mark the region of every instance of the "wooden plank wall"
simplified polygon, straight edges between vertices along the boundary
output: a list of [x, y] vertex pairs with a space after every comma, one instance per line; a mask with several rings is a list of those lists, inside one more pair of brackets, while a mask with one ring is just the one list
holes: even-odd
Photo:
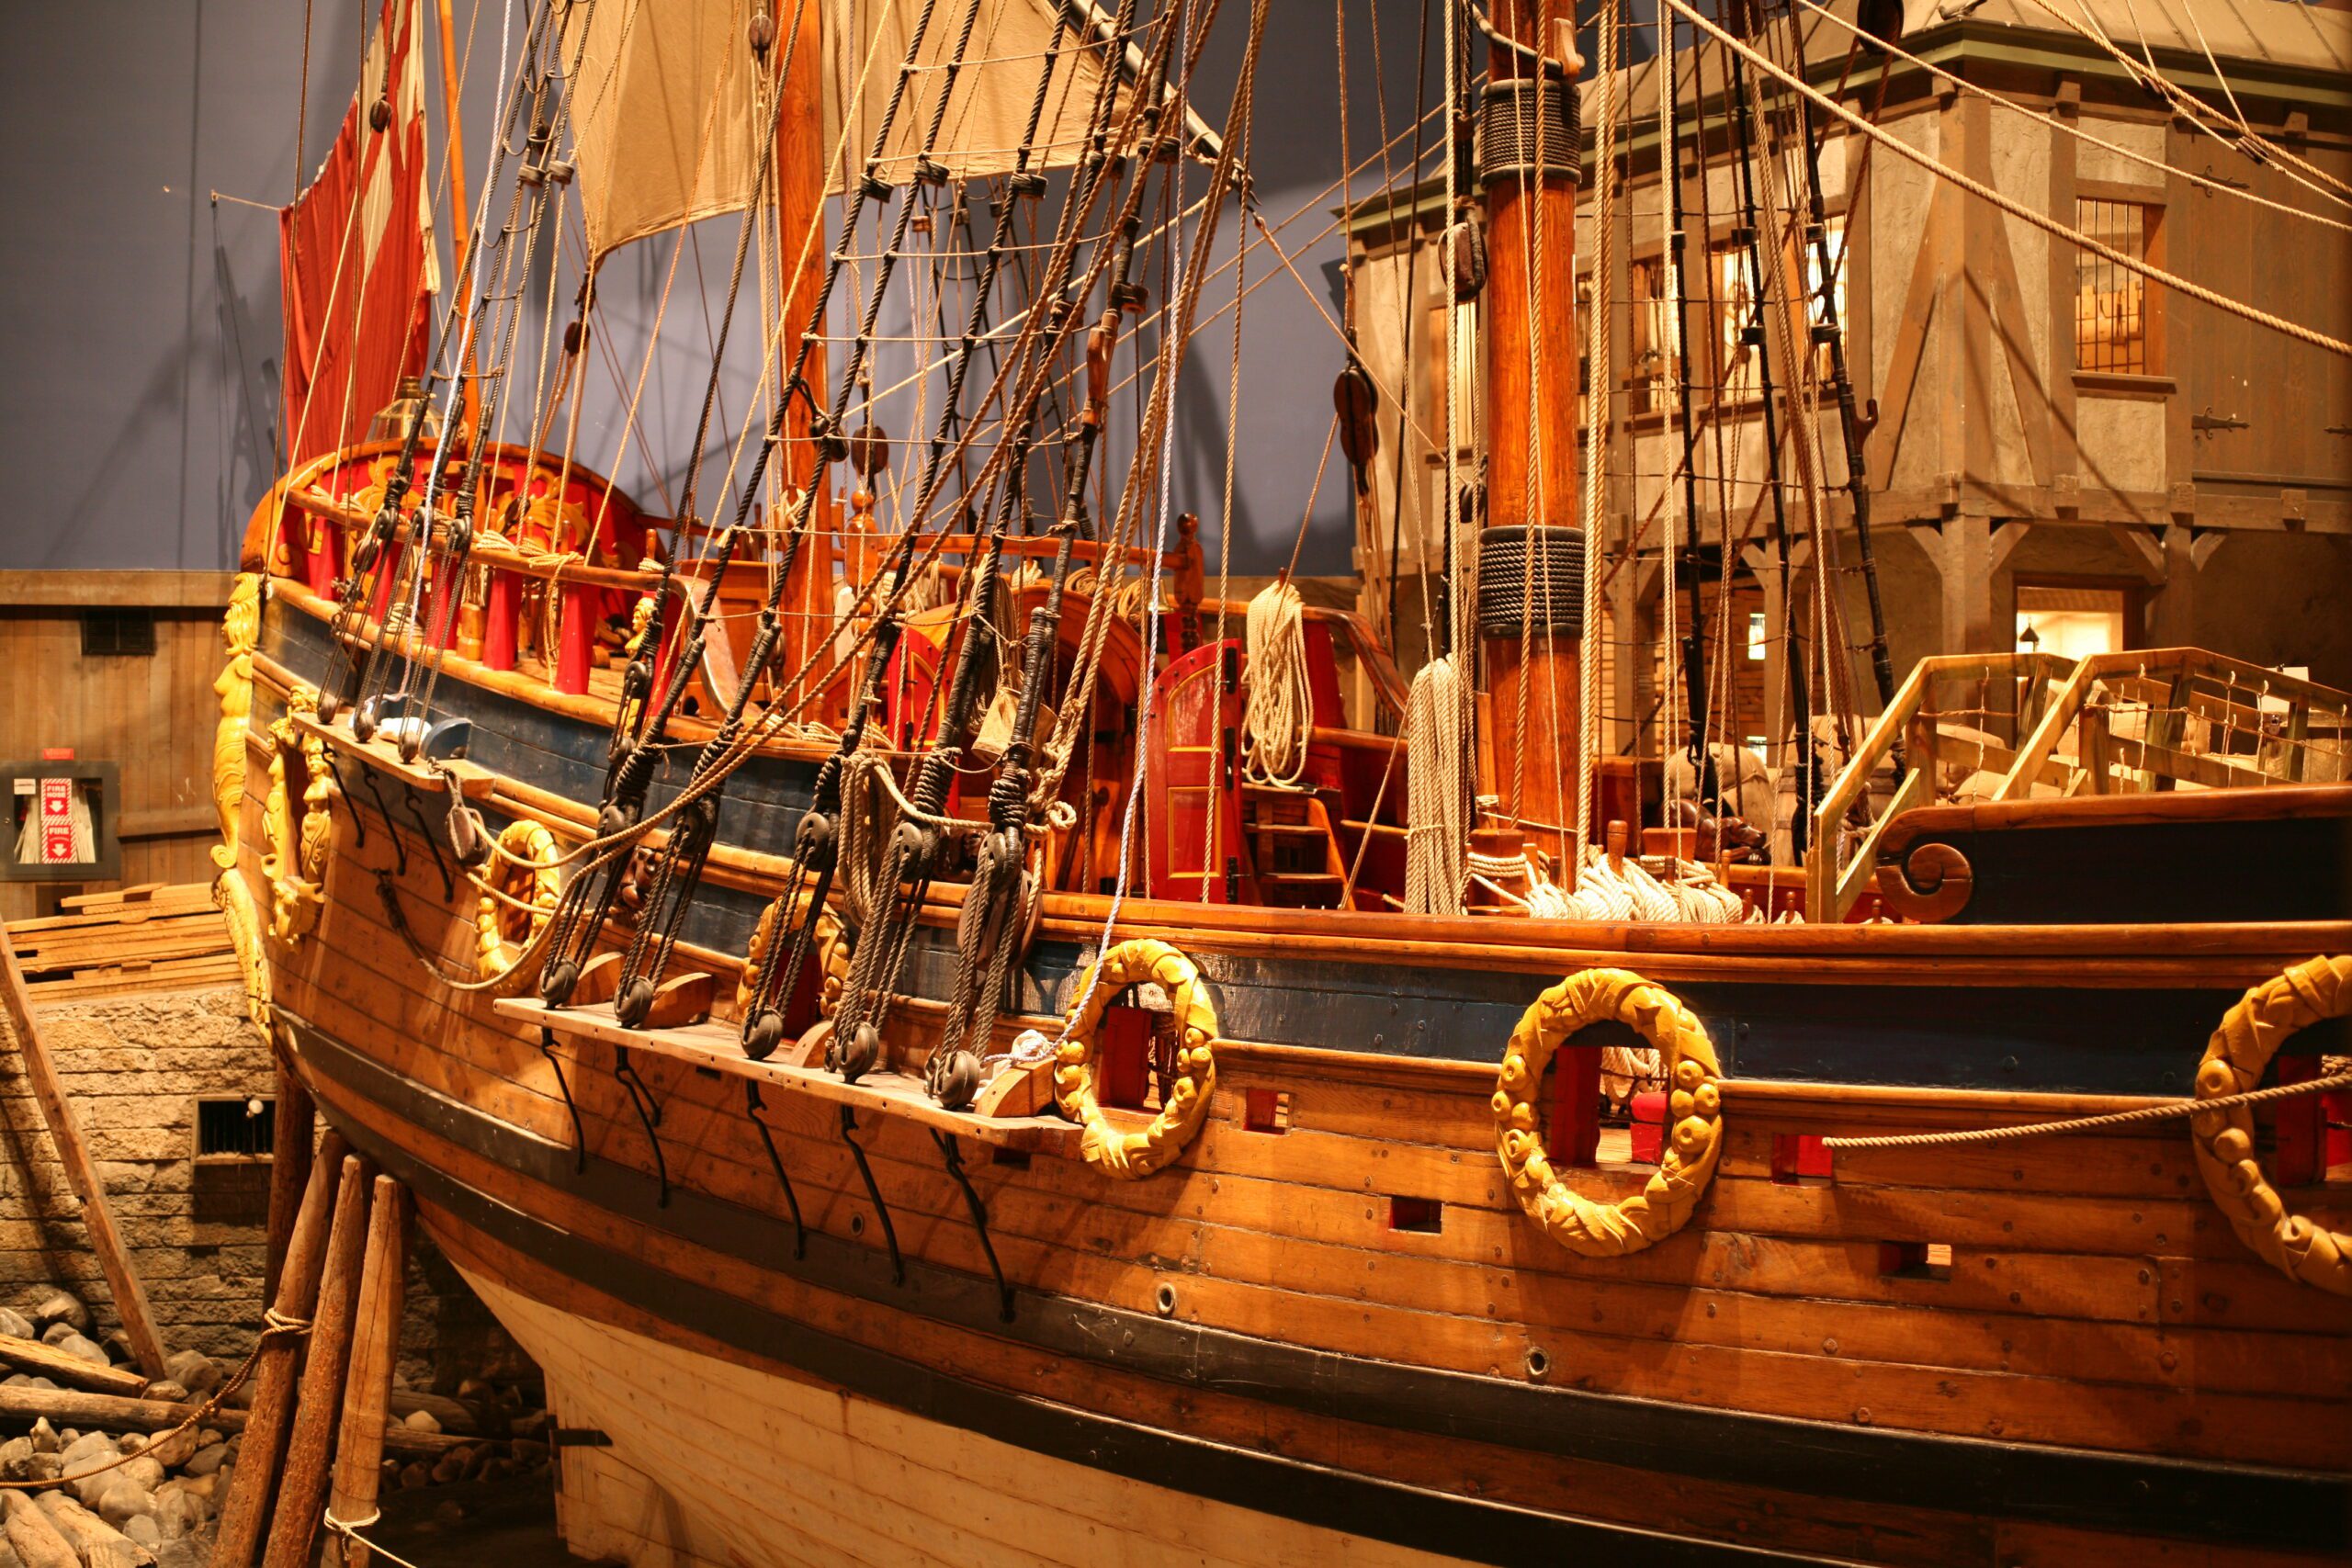
[[[122, 781], [123, 874], [121, 884], [0, 884], [0, 920], [54, 914], [60, 898], [118, 885], [209, 882], [217, 829], [210, 796], [212, 739], [219, 707], [211, 686], [221, 661], [218, 627], [232, 577], [224, 571], [0, 571], [0, 669], [7, 671], [7, 696], [0, 702], [0, 762], [39, 757], [45, 747], [73, 747], [78, 759], [116, 761]], [[156, 651], [153, 657], [83, 658], [81, 622], [85, 608], [150, 609], [156, 616]]]

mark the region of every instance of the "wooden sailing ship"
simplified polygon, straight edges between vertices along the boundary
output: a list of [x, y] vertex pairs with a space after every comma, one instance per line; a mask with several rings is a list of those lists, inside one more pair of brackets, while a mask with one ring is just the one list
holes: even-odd
[[[2324, 1052], [2352, 1007], [2347, 694], [2198, 649], [1956, 655], [1883, 673], [1875, 714], [1840, 723], [1854, 684], [1833, 603], [1789, 605], [1792, 810], [1751, 804], [1736, 732], [1710, 719], [1723, 616], [1684, 626], [1678, 696], [1648, 761], [1600, 756], [1595, 478], [1611, 470], [1577, 443], [1573, 296], [1579, 74], [1569, 13], [1546, 0], [1447, 7], [1443, 553], [1430, 565], [1418, 668], [1399, 669], [1396, 626], [1304, 604], [1286, 581], [1254, 600], [1216, 592], [1163, 466], [1177, 372], [1220, 224], [1256, 221], [1238, 198], [1267, 7], [876, 3], [847, 8], [848, 96], [810, 86], [823, 42], [817, 10], [533, 7], [429, 377], [376, 440], [315, 432], [254, 513], [222, 697], [220, 896], [245, 959], [256, 1021], [351, 1144], [408, 1184], [424, 1228], [543, 1369], [565, 1432], [562, 1507], [568, 1537], [632, 1562], [2302, 1562], [2352, 1551], [2352, 1238], [2329, 1180]], [[742, 444], [729, 519], [652, 515], [579, 459], [525, 400], [513, 344], [544, 206], [577, 178], [590, 226], [616, 243], [733, 203], [758, 256], [769, 412]], [[1833, 317], [1793, 282], [1820, 232], [1803, 172], [1813, 115], [1801, 30], [1784, 12], [1689, 21], [1712, 53], [1718, 130], [1777, 188], [1746, 202], [1752, 389], [1782, 427], [1756, 488], [1785, 560], [1833, 543], [1830, 449], [1858, 419]], [[932, 426], [897, 442], [857, 415], [892, 269], [989, 226], [958, 193], [985, 189], [996, 207], [968, 316], [933, 294]], [[1665, 336], [1668, 431], [1684, 433], [1680, 474], [1666, 486], [1666, 592], [1729, 542], [1696, 534], [1696, 389], [1725, 388]], [[1402, 400], [1354, 357], [1336, 391], [1334, 439], [1361, 481]], [[1246, 30], [1238, 91], [1218, 127], [1192, 117], [1196, 28]], [[1628, 30], [1605, 8], [1583, 117], [1600, 145], [1626, 131], [1618, 54]], [[360, 289], [311, 258], [318, 320], [361, 320]], [[706, 131], [665, 140], [613, 117], [672, 98]], [[354, 106], [354, 192], [385, 128]], [[1652, 94], [1660, 144], [1689, 130], [1675, 94]], [[595, 162], [676, 158], [600, 189]], [[424, 347], [376, 354], [371, 373], [419, 375]]]

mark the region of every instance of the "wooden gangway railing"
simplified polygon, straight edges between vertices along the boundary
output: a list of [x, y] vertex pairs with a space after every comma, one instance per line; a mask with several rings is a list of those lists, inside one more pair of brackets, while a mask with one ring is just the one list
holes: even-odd
[[[2104, 654], [2083, 660], [2019, 750], [1995, 799], [2027, 799], [2034, 784], [2060, 774], [2066, 794], [2134, 793], [2175, 787], [2233, 788], [2344, 781], [2352, 757], [2352, 694], [2200, 649], [2184, 647]], [[2071, 738], [2071, 754], [2059, 750]]]
[[[2051, 654], [2006, 652], [1934, 656], [1919, 660], [1814, 810], [1806, 862], [1806, 919], [1818, 924], [1842, 921], [1874, 875], [1877, 844], [1890, 822], [1906, 809], [1934, 802], [1937, 762], [1972, 761], [1981, 768], [2013, 768], [2018, 751], [1984, 733], [1997, 726], [2014, 736], [2038, 731], [2049, 705], [2075, 669], [2074, 662]], [[1879, 767], [1895, 754], [1899, 745], [1903, 769], [1894, 792], [1848, 857], [1841, 855], [1841, 824], [1868, 794]], [[1946, 733], [1945, 719], [1970, 717], [1974, 734], [1964, 739]], [[1973, 688], [1973, 696], [1939, 704], [1955, 683]]]

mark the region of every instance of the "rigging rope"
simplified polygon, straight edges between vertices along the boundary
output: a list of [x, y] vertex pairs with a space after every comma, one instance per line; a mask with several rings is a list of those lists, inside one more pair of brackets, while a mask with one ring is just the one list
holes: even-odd
[[1873, 1150], [1989, 1144], [2169, 1120], [2352, 1087], [2352, 1071], [2211, 1099], [2188, 1099], [2095, 1116], [2034, 1123], [1938, 1133], [1861, 1137], [1825, 1136], [1820, 1143], [1829, 1151]]
[[2334, 354], [2352, 357], [2352, 344], [2229, 297], [2120, 251], [2053, 219], [1951, 167], [1877, 127], [1767, 59], [1717, 26], [1684, 0], [1664, 0], [1688, 20], [1736, 53], [1904, 159], [2006, 213], [2114, 265], [2220, 310]]

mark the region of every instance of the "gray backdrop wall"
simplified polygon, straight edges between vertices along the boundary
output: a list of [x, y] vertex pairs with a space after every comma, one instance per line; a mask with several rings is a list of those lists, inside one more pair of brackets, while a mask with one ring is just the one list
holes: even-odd
[[[10, 478], [0, 569], [204, 569], [232, 565], [248, 511], [276, 474], [279, 339], [276, 215], [232, 198], [282, 204], [292, 195], [304, 11], [294, 0], [112, 0], [89, 6], [11, 5], [11, 48], [0, 55], [0, 461]], [[1250, 296], [1232, 563], [1237, 571], [1268, 571], [1288, 558], [1328, 423], [1340, 348], [1298, 286], [1283, 278]], [[1259, 193], [1271, 220], [1313, 206], [1284, 243], [1323, 226], [1321, 190], [1338, 175], [1335, 17], [1328, 5], [1273, 0], [1254, 144]], [[1406, 0], [1347, 0], [1352, 136], [1359, 156], [1411, 118], [1420, 12]], [[616, 476], [652, 505], [682, 469], [709, 358], [701, 333], [671, 324], [647, 382], [645, 423], [657, 470], [639, 449]], [[1214, 541], [1224, 461], [1227, 330], [1203, 333], [1179, 412], [1175, 507], [1200, 510]], [[319, 0], [312, 9], [305, 177], [351, 101], [364, 8], [349, 0]], [[615, 356], [634, 374], [669, 254], [658, 240], [609, 265], [599, 285]], [[492, 106], [499, 0], [458, 0], [458, 28], [476, 29], [466, 88], [469, 184], [479, 192]], [[1307, 534], [1303, 570], [1345, 573], [1353, 533], [1344, 485], [1327, 479]], [[1246, 7], [1227, 4], [1194, 96], [1219, 121], [1238, 60]], [[586, 462], [616, 450], [622, 399], [610, 373], [593, 378], [580, 452]], [[734, 235], [719, 222], [689, 244], [678, 289], [723, 288]], [[1301, 270], [1331, 310], [1336, 234], [1297, 256]], [[748, 405], [749, 370], [731, 376], [724, 406], [740, 421]], [[1430, 39], [1428, 73], [1433, 100], [1442, 39]], [[1250, 258], [1253, 281], [1276, 271], [1262, 249]], [[1373, 65], [1374, 25], [1386, 80]]]

